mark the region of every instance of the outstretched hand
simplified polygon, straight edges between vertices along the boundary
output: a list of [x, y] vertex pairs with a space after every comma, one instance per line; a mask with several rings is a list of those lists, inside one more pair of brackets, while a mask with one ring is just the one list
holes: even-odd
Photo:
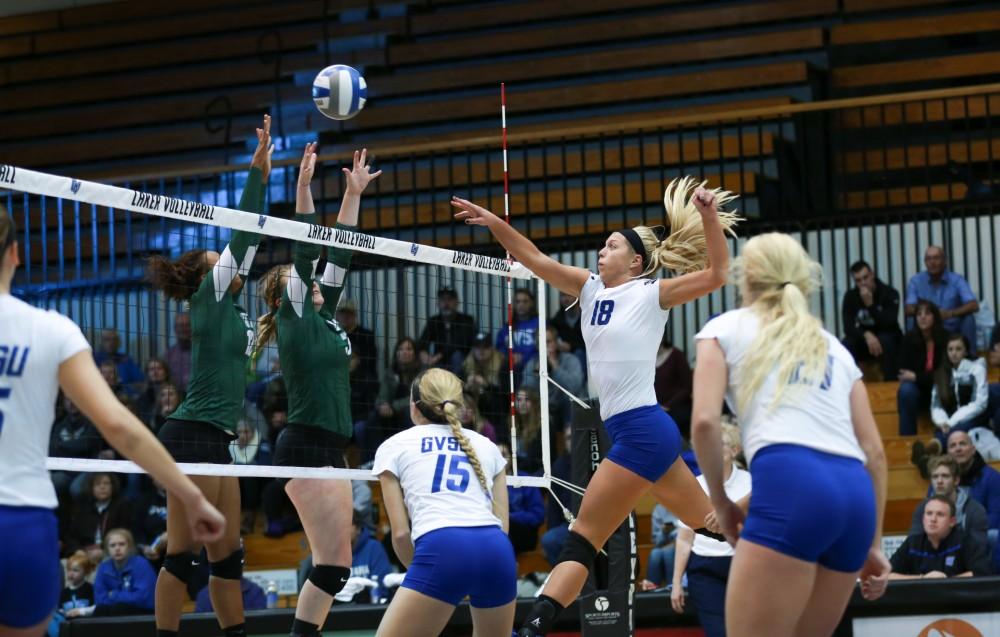
[[370, 182], [382, 174], [381, 170], [374, 173], [370, 172], [371, 167], [367, 160], [367, 148], [360, 151], [355, 151], [353, 157], [353, 169], [349, 170], [346, 167], [342, 169], [347, 179], [347, 192], [351, 194], [360, 195], [365, 189]]
[[314, 175], [316, 160], [317, 159], [316, 150], [318, 145], [316, 141], [306, 144], [302, 159], [300, 163], [300, 170], [297, 184], [299, 188], [308, 188]]
[[467, 200], [457, 197], [453, 197], [450, 204], [459, 210], [453, 215], [457, 219], [462, 220], [467, 224], [473, 225], [486, 226], [493, 220], [499, 219], [495, 214], [490, 211]]
[[268, 179], [271, 168], [271, 156], [274, 150], [274, 146], [271, 139], [270, 132], [271, 116], [264, 114], [262, 128], [257, 128], [256, 133], [258, 141], [258, 145], [253, 155], [251, 163], [251, 167], [260, 169], [262, 173], [262, 181], [266, 183]]

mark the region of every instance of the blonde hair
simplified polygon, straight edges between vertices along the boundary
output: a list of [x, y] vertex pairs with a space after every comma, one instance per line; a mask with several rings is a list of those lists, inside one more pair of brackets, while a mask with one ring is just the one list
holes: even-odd
[[730, 421], [721, 423], [721, 436], [723, 445], [730, 449], [734, 457], [739, 454], [742, 448], [741, 434], [740, 429]]
[[[708, 265], [707, 244], [701, 217], [692, 201], [693, 192], [699, 187], [705, 187], [708, 181], [696, 182], [690, 175], [670, 182], [664, 191], [664, 204], [668, 222], [669, 234], [661, 241], [652, 227], [638, 226], [634, 228], [645, 248], [647, 259], [645, 268], [639, 277], [653, 276], [661, 267], [680, 274], [702, 270]], [[731, 228], [743, 219], [733, 212], [723, 211], [722, 207], [739, 196], [720, 188], [710, 189], [715, 196], [718, 218], [724, 232], [735, 235]]]
[[283, 287], [282, 283], [285, 277], [289, 275], [291, 265], [287, 264], [273, 266], [260, 280], [260, 294], [266, 304], [266, 312], [257, 319], [257, 338], [251, 359], [254, 364], [264, 349], [276, 336], [277, 329], [276, 316], [282, 295]]
[[449, 425], [452, 432], [473, 468], [479, 482], [487, 496], [491, 497], [489, 484], [481, 463], [469, 439], [464, 432], [457, 411], [464, 398], [462, 384], [458, 377], [446, 370], [438, 368], [432, 368], [418, 375], [414, 382], [411, 397], [417, 405], [420, 412], [431, 421]]
[[811, 259], [801, 244], [790, 236], [782, 233], [766, 233], [750, 239], [734, 264], [734, 274], [745, 303], [760, 319], [760, 330], [741, 365], [744, 375], [738, 392], [737, 401], [741, 413], [770, 374], [777, 373], [777, 379], [772, 408], [781, 402], [787, 388], [793, 384], [800, 386], [815, 383], [822, 379], [827, 362], [828, 344], [819, 320], [810, 313], [807, 297], [821, 285], [822, 267]]

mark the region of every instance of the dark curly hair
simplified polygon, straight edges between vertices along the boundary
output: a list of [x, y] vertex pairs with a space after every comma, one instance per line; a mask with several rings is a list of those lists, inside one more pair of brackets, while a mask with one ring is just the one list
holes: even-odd
[[147, 279], [152, 285], [154, 289], [162, 290], [169, 298], [180, 301], [189, 300], [199, 286], [203, 278], [210, 268], [206, 259], [206, 249], [196, 249], [184, 253], [177, 259], [173, 261], [163, 256], [151, 256], [147, 262]]

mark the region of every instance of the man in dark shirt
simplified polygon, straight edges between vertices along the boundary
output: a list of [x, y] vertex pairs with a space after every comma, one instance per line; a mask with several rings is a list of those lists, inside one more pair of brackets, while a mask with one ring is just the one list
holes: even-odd
[[899, 292], [876, 278], [869, 264], [864, 261], [857, 261], [850, 268], [856, 287], [845, 293], [842, 304], [842, 316], [845, 333], [843, 343], [857, 361], [874, 359], [880, 362], [885, 380], [895, 380], [898, 373], [896, 355], [901, 338], [901, 332], [898, 319], [900, 297]]
[[417, 347], [422, 362], [428, 366], [442, 367], [459, 375], [466, 356], [471, 348], [477, 331], [475, 320], [469, 315], [458, 312], [458, 296], [454, 289], [449, 287], [443, 287], [438, 291], [437, 300], [440, 313], [429, 318], [418, 340]]
[[350, 375], [352, 419], [356, 422], [365, 419], [374, 406], [374, 400], [378, 390], [377, 353], [375, 335], [373, 331], [360, 325], [358, 320], [357, 305], [353, 299], [342, 298], [335, 313], [335, 319], [348, 336], [351, 343], [352, 359], [350, 367]]
[[957, 527], [955, 503], [943, 496], [933, 496], [927, 502], [924, 508], [923, 533], [908, 536], [891, 558], [892, 571], [889, 579], [945, 578], [950, 577], [967, 577], [992, 574], [992, 566], [988, 549]]

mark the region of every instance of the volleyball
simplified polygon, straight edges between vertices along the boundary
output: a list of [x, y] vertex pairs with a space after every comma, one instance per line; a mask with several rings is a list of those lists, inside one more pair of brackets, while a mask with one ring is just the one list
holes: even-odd
[[349, 66], [343, 65], [332, 65], [319, 72], [315, 78], [312, 87], [312, 96], [315, 104], [320, 113], [329, 118], [337, 120], [345, 120], [354, 117], [364, 106], [367, 96], [366, 81], [357, 70]]

